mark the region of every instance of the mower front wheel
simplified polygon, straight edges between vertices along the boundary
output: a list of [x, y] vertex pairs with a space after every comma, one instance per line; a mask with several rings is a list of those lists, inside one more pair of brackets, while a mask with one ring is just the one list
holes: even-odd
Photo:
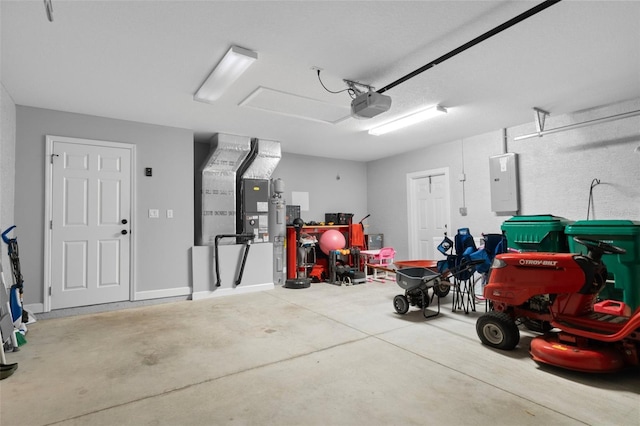
[[408, 312], [409, 308], [409, 303], [407, 297], [403, 295], [396, 295], [394, 298], [393, 302], [395, 311], [399, 314], [405, 314]]
[[511, 350], [515, 348], [519, 342], [520, 338], [520, 334], [517, 326], [513, 320], [508, 314], [501, 312], [491, 311], [478, 318], [476, 325], [476, 331], [482, 343], [488, 346], [504, 350]]

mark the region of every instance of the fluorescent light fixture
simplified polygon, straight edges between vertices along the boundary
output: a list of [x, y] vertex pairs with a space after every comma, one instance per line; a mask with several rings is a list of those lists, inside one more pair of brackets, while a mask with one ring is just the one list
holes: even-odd
[[439, 105], [435, 105], [435, 106], [427, 108], [392, 121], [377, 127], [371, 129], [367, 132], [372, 135], [380, 135], [404, 128], [439, 115], [447, 113], [447, 109]]
[[257, 53], [237, 46], [232, 46], [227, 52], [205, 81], [194, 95], [194, 100], [211, 103], [219, 98], [227, 88], [231, 86], [248, 68], [257, 58]]

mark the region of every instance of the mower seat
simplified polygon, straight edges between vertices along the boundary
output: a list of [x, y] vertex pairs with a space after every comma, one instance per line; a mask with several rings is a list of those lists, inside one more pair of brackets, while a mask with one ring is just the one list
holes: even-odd
[[603, 289], [606, 284], [606, 281], [608, 274], [607, 270], [604, 264], [594, 262], [591, 258], [583, 255], [577, 255], [573, 257], [575, 261], [585, 273], [585, 282], [578, 292], [579, 294], [590, 295], [598, 294]]

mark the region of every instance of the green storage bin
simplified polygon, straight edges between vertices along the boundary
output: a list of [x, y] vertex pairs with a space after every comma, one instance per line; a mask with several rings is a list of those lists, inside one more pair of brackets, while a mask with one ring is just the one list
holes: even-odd
[[508, 247], [522, 251], [545, 252], [569, 252], [565, 231], [565, 227], [573, 222], [565, 218], [551, 215], [534, 215], [530, 216], [515, 216], [503, 222], [501, 228], [507, 239]]
[[578, 221], [566, 227], [565, 231], [571, 252], [586, 254], [587, 250], [585, 246], [574, 241], [572, 237], [583, 237], [603, 241], [627, 250], [625, 254], [621, 255], [605, 254], [602, 259], [607, 268], [610, 282], [600, 295], [601, 299], [610, 299], [622, 301], [628, 305], [634, 310], [640, 307], [640, 222], [628, 220], [591, 220], [587, 221]]

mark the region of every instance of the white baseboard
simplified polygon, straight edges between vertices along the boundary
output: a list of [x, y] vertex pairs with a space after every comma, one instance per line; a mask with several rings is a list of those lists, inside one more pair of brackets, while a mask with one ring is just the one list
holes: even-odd
[[[136, 292], [134, 301], [138, 301], [156, 299], [185, 296], [189, 296], [192, 292], [191, 287], [181, 287], [177, 288]], [[45, 313], [43, 303], [24, 304], [25, 309], [35, 314], [40, 313]]]
[[219, 288], [213, 291], [204, 291], [194, 292], [192, 295], [192, 300], [199, 300], [207, 298], [228, 296], [238, 294], [243, 294], [261, 291], [271, 290], [275, 288], [274, 283], [269, 283], [259, 284], [247, 286], [240, 286], [233, 288]]
[[136, 292], [134, 298], [135, 301], [163, 298], [171, 297], [186, 296], [192, 293], [191, 287], [178, 287], [180, 288], [162, 289], [158, 290], [140, 291]]

